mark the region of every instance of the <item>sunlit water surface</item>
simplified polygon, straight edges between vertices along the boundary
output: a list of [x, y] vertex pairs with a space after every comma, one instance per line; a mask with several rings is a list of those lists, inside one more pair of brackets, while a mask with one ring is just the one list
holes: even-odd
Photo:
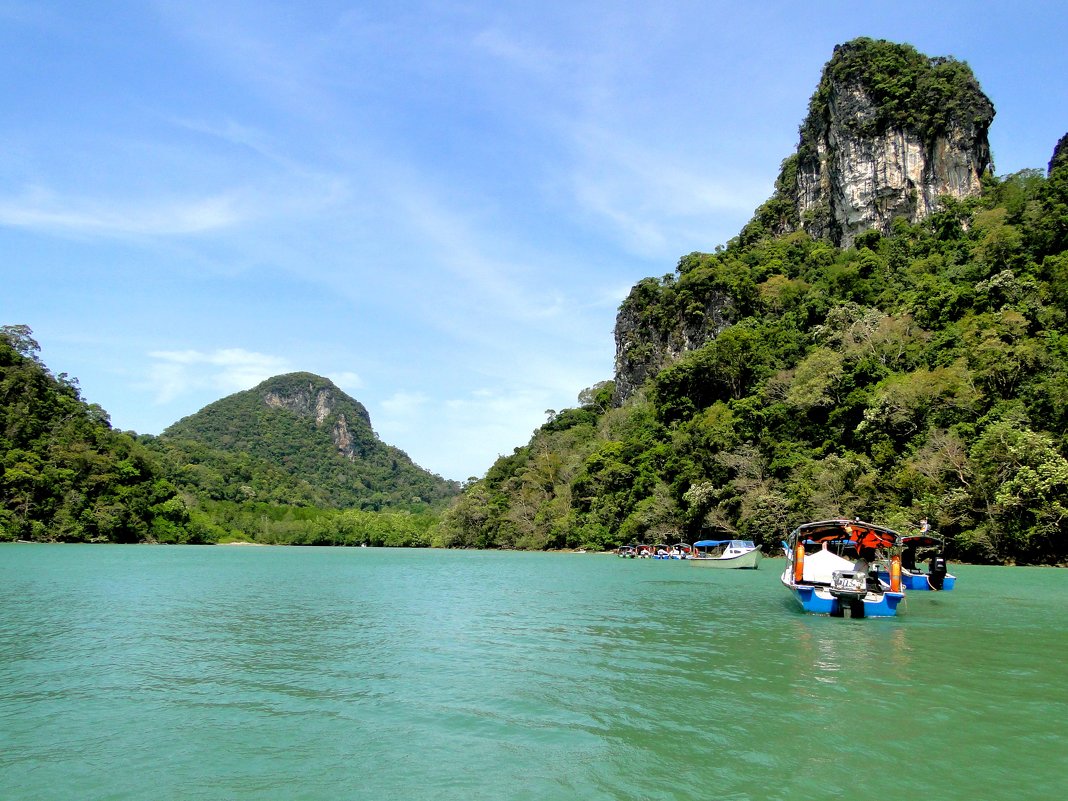
[[1060, 799], [1068, 778], [1068, 570], [953, 566], [959, 580], [953, 593], [911, 593], [898, 619], [859, 620], [804, 616], [778, 582], [782, 560], [765, 560], [760, 571], [713, 571], [681, 562], [626, 560], [600, 555], [361, 549], [32, 545], [0, 545], [0, 799], [50, 799], [457, 799], [813, 799], [817, 798]]

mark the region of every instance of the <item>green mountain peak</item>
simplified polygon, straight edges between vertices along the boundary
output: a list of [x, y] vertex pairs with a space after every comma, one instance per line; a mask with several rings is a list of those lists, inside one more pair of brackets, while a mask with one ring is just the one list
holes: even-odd
[[246, 453], [318, 488], [332, 507], [391, 508], [440, 502], [456, 494], [458, 486], [416, 465], [405, 452], [382, 442], [373, 430], [367, 409], [328, 379], [305, 371], [271, 377], [254, 388], [227, 396], [168, 427], [160, 437], [169, 441], [191, 440], [230, 453]]

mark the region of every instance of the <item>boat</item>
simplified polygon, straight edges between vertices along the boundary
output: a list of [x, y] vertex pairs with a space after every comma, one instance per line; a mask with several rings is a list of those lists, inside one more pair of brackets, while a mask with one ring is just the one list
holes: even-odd
[[616, 554], [621, 558], [635, 558], [637, 555], [637, 547], [632, 545], [622, 546], [616, 549]]
[[672, 558], [683, 560], [687, 560], [692, 558], [694, 554], [692, 546], [686, 543], [680, 542], [673, 545], [671, 550]]
[[677, 558], [672, 556], [669, 546], [665, 543], [658, 543], [653, 546], [650, 556], [654, 559], [663, 560]]
[[[892, 529], [859, 520], [835, 519], [807, 523], [797, 527], [784, 545], [787, 562], [780, 581], [794, 596], [805, 612], [835, 616], [866, 617], [895, 617], [905, 596], [901, 582], [900, 535]], [[876, 560], [877, 551], [883, 551], [888, 580], [879, 579], [879, 564]], [[846, 558], [843, 554], [855, 554], [853, 559]]]
[[693, 564], [706, 567], [723, 568], [744, 568], [757, 569], [762, 555], [758, 547], [750, 540], [704, 540], [693, 543], [690, 560]]
[[[928, 531], [915, 534], [908, 534], [901, 537], [902, 552], [901, 559], [901, 580], [903, 589], [907, 591], [948, 591], [954, 589], [956, 577], [948, 572], [948, 565], [944, 556], [944, 540], [941, 535]], [[922, 554], [922, 559], [929, 559], [929, 569], [925, 571], [917, 565], [917, 554]], [[880, 572], [880, 578], [885, 581], [889, 581], [889, 573]]]
[[691, 558], [691, 546], [685, 543], [677, 543], [669, 547], [662, 544], [655, 546], [655, 550], [654, 559], [665, 560], [683, 560]]

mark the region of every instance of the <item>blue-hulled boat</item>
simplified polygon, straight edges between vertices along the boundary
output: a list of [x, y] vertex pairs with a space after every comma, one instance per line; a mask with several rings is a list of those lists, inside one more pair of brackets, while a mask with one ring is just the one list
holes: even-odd
[[[948, 591], [954, 589], [956, 577], [948, 572], [948, 565], [944, 556], [944, 541], [941, 536], [932, 532], [923, 532], [918, 534], [908, 534], [901, 537], [902, 554], [901, 563], [901, 580], [903, 589], [907, 591]], [[917, 563], [918, 556], [930, 560], [928, 570], [924, 571]], [[880, 578], [884, 581], [889, 581], [889, 572], [881, 571]]]
[[[806, 523], [796, 528], [784, 545], [788, 563], [781, 577], [782, 583], [796, 598], [805, 612], [836, 616], [865, 617], [895, 617], [905, 596], [902, 586], [899, 549], [900, 535], [892, 529], [858, 520], [836, 519]], [[889, 580], [881, 580], [875, 561], [877, 551], [891, 554], [887, 571]], [[844, 553], [855, 553], [856, 559], [845, 558]]]

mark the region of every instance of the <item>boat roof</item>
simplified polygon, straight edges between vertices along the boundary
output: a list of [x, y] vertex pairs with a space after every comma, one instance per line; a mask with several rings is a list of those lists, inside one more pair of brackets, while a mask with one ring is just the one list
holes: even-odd
[[816, 543], [843, 541], [849, 541], [860, 547], [887, 547], [895, 545], [900, 541], [900, 535], [893, 529], [859, 520], [836, 519], [806, 523], [796, 528], [791, 535], [792, 540], [802, 539], [807, 542]]
[[944, 543], [942, 536], [930, 533], [919, 534], [903, 535], [901, 539], [903, 545], [908, 546], [930, 547], [935, 546], [941, 547]]

